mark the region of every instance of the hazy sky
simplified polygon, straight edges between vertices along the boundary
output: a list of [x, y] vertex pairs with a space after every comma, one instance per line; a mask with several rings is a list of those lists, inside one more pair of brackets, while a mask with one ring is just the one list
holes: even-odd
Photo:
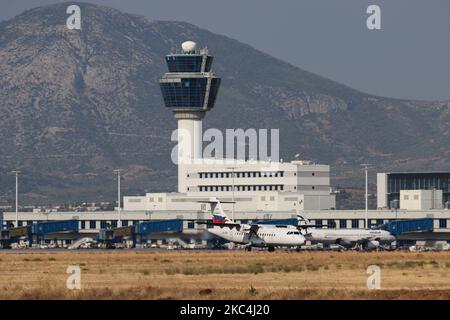
[[[142, 14], [160, 20], [177, 20], [190, 22], [211, 31], [229, 36], [309, 71], [322, 75], [368, 93], [399, 98], [438, 100], [450, 100], [450, 0], [220, 0], [85, 0], [119, 9], [126, 12]], [[0, 20], [8, 19], [27, 9], [42, 5], [68, 1], [46, 0], [0, 0]], [[369, 31], [366, 26], [366, 9], [371, 3], [381, 6], [382, 31]]]

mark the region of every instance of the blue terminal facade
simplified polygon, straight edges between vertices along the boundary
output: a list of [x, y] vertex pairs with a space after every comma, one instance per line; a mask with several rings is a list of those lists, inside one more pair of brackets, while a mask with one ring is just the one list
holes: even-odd
[[202, 49], [190, 52], [170, 54], [166, 56], [166, 61], [169, 71], [160, 80], [160, 86], [164, 100], [165, 106], [175, 112], [192, 111], [198, 111], [203, 112], [213, 108], [220, 84], [221, 79], [216, 77], [211, 71], [213, 56], [209, 55], [206, 49]]

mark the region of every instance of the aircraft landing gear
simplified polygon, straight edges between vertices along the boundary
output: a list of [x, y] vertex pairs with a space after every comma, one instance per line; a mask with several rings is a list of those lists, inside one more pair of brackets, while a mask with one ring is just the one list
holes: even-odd
[[246, 251], [250, 252], [252, 249], [252, 247], [250, 246], [246, 246], [245, 249]]
[[275, 248], [273, 247], [268, 247], [268, 251], [270, 252], [274, 252], [275, 250]]

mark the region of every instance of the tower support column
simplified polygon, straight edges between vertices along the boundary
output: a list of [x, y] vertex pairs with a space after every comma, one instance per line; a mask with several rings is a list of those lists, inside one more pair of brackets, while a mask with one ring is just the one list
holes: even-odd
[[177, 157], [178, 163], [178, 192], [187, 192], [186, 179], [188, 179], [187, 174], [186, 165], [193, 164], [202, 158], [202, 120], [204, 113], [200, 112], [190, 113], [182, 112], [184, 113], [174, 113], [178, 123], [177, 137], [178, 141]]

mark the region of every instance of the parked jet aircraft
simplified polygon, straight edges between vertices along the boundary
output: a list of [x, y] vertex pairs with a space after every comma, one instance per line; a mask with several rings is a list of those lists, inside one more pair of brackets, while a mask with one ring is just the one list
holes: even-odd
[[308, 220], [299, 215], [298, 217], [299, 221], [298, 227], [307, 240], [321, 243], [326, 245], [333, 244], [341, 245], [346, 248], [353, 248], [361, 244], [364, 249], [375, 249], [385, 245], [389, 245], [397, 239], [390, 233], [388, 231], [375, 229], [346, 229], [324, 228], [317, 228], [310, 224]]
[[216, 197], [208, 199], [210, 201], [198, 201], [210, 204], [213, 217], [212, 221], [197, 221], [197, 223], [208, 225], [207, 231], [214, 235], [234, 243], [246, 245], [246, 249], [250, 251], [252, 247], [267, 247], [269, 251], [274, 251], [275, 246], [299, 247], [305, 243], [305, 238], [295, 226], [281, 225], [244, 224], [236, 223], [225, 214], [221, 207], [221, 202]]

